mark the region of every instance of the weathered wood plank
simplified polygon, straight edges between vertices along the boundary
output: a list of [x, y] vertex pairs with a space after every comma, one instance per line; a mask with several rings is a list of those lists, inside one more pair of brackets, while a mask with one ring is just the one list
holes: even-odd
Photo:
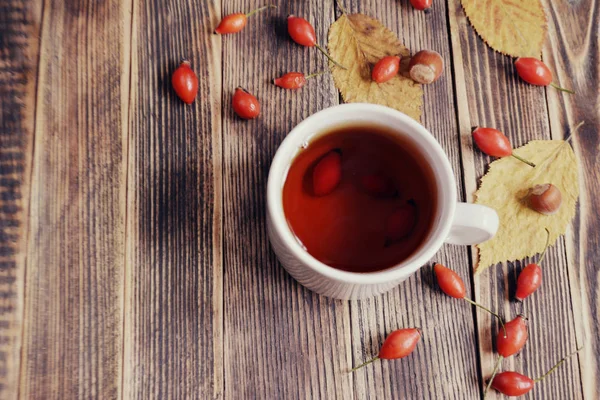
[[579, 160], [581, 193], [578, 212], [573, 225], [566, 238], [572, 306], [575, 311], [575, 327], [578, 345], [584, 347], [579, 356], [579, 360], [584, 398], [590, 400], [600, 398], [600, 383], [597, 378], [600, 371], [600, 341], [597, 336], [600, 329], [600, 273], [597, 266], [600, 256], [600, 224], [596, 213], [600, 206], [600, 159], [598, 155], [600, 144], [598, 133], [600, 126], [600, 2], [591, 0], [575, 2], [544, 2], [549, 22], [549, 38], [543, 52], [544, 61], [550, 66], [558, 83], [576, 91], [576, 95], [564, 96], [552, 89], [547, 90], [548, 108], [552, 137], [559, 139], [571, 135], [571, 131], [579, 122], [584, 121], [584, 125], [574, 136], [572, 143]]
[[[357, 364], [377, 353], [387, 334], [396, 329], [404, 327], [417, 326], [423, 328], [423, 338], [414, 355], [400, 361], [384, 361], [365, 368], [355, 373], [354, 390], [358, 398], [384, 398], [461, 399], [477, 397], [479, 384], [473, 311], [467, 303], [451, 299], [440, 292], [434, 281], [431, 264], [425, 266], [411, 278], [389, 293], [374, 299], [351, 303], [353, 363]], [[343, 2], [349, 12], [361, 12], [377, 18], [398, 35], [400, 39], [413, 53], [422, 49], [432, 49], [438, 51], [446, 61], [444, 76], [437, 82], [424, 88], [424, 106], [422, 122], [440, 142], [450, 158], [457, 181], [458, 198], [463, 198], [460, 148], [453, 92], [450, 45], [446, 36], [449, 29], [446, 18], [446, 5], [442, 2], [436, 2], [430, 14], [414, 10], [408, 2], [370, 0], [364, 1]], [[468, 248], [446, 245], [436, 256], [436, 261], [455, 269], [468, 281], [470, 273]]]
[[44, 8], [42, 25], [35, 127], [35, 152], [33, 162], [25, 295], [25, 326], [23, 335], [20, 392], [21, 398], [63, 399], [68, 398], [119, 397], [121, 381], [125, 192], [126, 127], [129, 83], [129, 1], [83, 2], [47, 2]]
[[[318, 296], [297, 284], [279, 264], [268, 242], [265, 223], [265, 198], [268, 169], [277, 147], [292, 127], [314, 112], [338, 103], [338, 95], [329, 76], [317, 77], [299, 91], [282, 90], [271, 83], [274, 78], [291, 71], [310, 73], [327, 69], [326, 59], [314, 48], [304, 48], [292, 42], [287, 33], [286, 15], [293, 13], [314, 22], [319, 42], [324, 45], [328, 29], [333, 17], [333, 2], [312, 0], [304, 2], [274, 2], [279, 8], [253, 17], [244, 31], [236, 35], [223, 37], [223, 58], [224, 206], [224, 289], [226, 309], [225, 318], [225, 397], [233, 399], [251, 398], [270, 399], [314, 398], [319, 399], [352, 398], [352, 376], [346, 373], [349, 366], [349, 316], [347, 303]], [[232, 93], [237, 86], [243, 86], [257, 96], [262, 106], [261, 116], [251, 121], [243, 121], [234, 114], [230, 106]], [[223, 15], [241, 11], [245, 12], [265, 4], [259, 0], [247, 1], [224, 2]]]
[[[534, 139], [550, 139], [550, 130], [544, 89], [528, 85], [520, 81], [514, 69], [512, 58], [494, 52], [480, 39], [469, 25], [458, 0], [451, 0], [449, 4], [449, 12], [463, 163], [465, 167], [465, 184], [467, 196], [470, 200], [487, 165], [491, 160], [472, 146], [471, 133], [472, 126], [489, 126], [502, 130], [516, 147]], [[576, 348], [573, 311], [569, 299], [571, 294], [568, 278], [564, 239], [561, 238], [549, 251], [544, 263], [544, 282], [542, 288], [522, 305], [513, 301], [518, 274], [529, 261], [511, 262], [494, 267], [475, 278], [476, 299], [510, 319], [523, 312], [529, 317], [530, 337], [521, 354], [504, 361], [502, 370], [514, 370], [532, 377], [538, 377], [563, 356]], [[582, 397], [579, 371], [577, 363], [570, 361], [544, 382], [537, 385], [530, 397], [541, 398], [562, 398], [577, 399]], [[497, 355], [493, 351], [492, 337], [497, 333], [497, 324], [485, 313], [477, 311], [477, 322], [482, 373], [485, 379], [489, 378]], [[490, 394], [489, 398], [501, 398], [495, 394]]]
[[[221, 7], [213, 2], [187, 1], [139, 0], [135, 3], [132, 32], [132, 73], [129, 154], [125, 320], [124, 398], [220, 398], [222, 390], [222, 324], [220, 320], [222, 314], [221, 205], [221, 41], [211, 33]], [[199, 79], [198, 97], [192, 105], [186, 105], [176, 96], [171, 86], [171, 75], [182, 59], [188, 59]]]
[[35, 109], [35, 98], [39, 44], [39, 36], [42, 8], [39, 2], [4, 1], [0, 8], [0, 94], [0, 177], [0, 398], [16, 398], [18, 390], [21, 337], [23, 318], [25, 258], [31, 170], [33, 146]]

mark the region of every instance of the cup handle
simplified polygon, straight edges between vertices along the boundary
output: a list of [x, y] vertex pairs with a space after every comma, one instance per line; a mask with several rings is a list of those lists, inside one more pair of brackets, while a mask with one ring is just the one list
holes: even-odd
[[497, 232], [499, 225], [499, 219], [495, 210], [486, 206], [459, 202], [457, 204], [451, 229], [449, 235], [445, 241], [447, 243], [459, 245], [470, 245], [482, 243], [492, 238]]

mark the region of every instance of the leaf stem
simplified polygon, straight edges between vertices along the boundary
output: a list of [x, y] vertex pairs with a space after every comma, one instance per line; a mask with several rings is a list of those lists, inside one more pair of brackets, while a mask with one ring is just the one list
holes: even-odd
[[346, 10], [345, 9], [340, 0], [336, 0], [336, 2], [342, 13], [343, 14], [347, 14]]
[[320, 72], [313, 73], [306, 76], [305, 79], [311, 79], [311, 78], [319, 76], [327, 73], [327, 71], [318, 71]]
[[493, 370], [492, 375], [485, 389], [484, 394], [484, 399], [485, 399], [488, 392], [497, 373], [500, 365], [504, 357], [500, 354], [499, 356]]
[[550, 86], [551, 86], [556, 89], [560, 91], [565, 92], [571, 94], [575, 94], [575, 92], [569, 89], [563, 88], [559, 86], [552, 82], [551, 81]]
[[473, 305], [482, 309], [486, 311], [497, 318], [499, 321], [502, 328], [504, 332], [504, 337], [507, 337], [507, 335], [503, 320], [502, 319], [498, 314], [494, 312], [480, 304], [466, 297], [463, 298], [463, 299]]
[[526, 164], [530, 165], [530, 166], [535, 168], [536, 165], [533, 163], [517, 155], [513, 153], [512, 152], [511, 156]]
[[332, 62], [339, 67], [345, 70], [347, 69], [347, 68], [335, 61], [319, 44], [315, 43], [316, 48], [320, 51]]
[[354, 368], [349, 371], [351, 373], [373, 362], [379, 359], [379, 357], [377, 356], [365, 362]]
[[534, 382], [536, 383], [542, 380], [552, 373], [563, 363], [569, 358], [577, 353], [584, 347], [582, 346], [578, 348], [573, 352], [569, 354], [564, 357], [558, 362], [547, 372], [543, 375], [535, 379]]
[[547, 249], [548, 249], [550, 238], [550, 231], [547, 229], [549, 228], [544, 228], [547, 234], [547, 237], [545, 247], [537, 264], [541, 264], [546, 254]]
[[245, 17], [249, 17], [255, 14], [268, 8], [279, 8], [275, 5], [271, 4], [264, 6], [253, 10], [245, 15], [247, 16]]

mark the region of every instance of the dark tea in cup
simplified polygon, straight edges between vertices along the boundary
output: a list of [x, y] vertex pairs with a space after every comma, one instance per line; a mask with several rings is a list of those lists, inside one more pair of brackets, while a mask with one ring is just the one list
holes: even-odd
[[435, 217], [437, 196], [436, 184], [432, 169], [418, 149], [408, 138], [384, 128], [373, 125], [354, 125], [339, 127], [316, 136], [296, 155], [289, 168], [283, 189], [283, 208], [289, 227], [306, 251], [319, 261], [337, 269], [354, 272], [374, 272], [395, 266], [413, 255], [425, 242], [432, 228]]

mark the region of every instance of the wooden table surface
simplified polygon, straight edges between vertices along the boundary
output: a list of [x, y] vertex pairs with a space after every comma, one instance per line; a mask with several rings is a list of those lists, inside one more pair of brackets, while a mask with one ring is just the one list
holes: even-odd
[[[49, 399], [96, 398], [311, 399], [478, 399], [495, 360], [490, 336], [498, 328], [488, 315], [440, 294], [428, 265], [391, 292], [366, 301], [334, 301], [315, 294], [298, 285], [278, 263], [268, 243], [265, 225], [265, 189], [271, 158], [288, 131], [305, 117], [341, 101], [330, 76], [321, 76], [300, 91], [284, 91], [269, 82], [286, 71], [322, 71], [327, 63], [317, 51], [294, 44], [287, 36], [285, 15], [293, 13], [314, 22], [320, 43], [325, 44], [328, 27], [341, 13], [332, 0], [279, 1], [279, 8], [254, 17], [242, 33], [225, 37], [210, 34], [223, 15], [264, 5], [263, 0], [134, 0], [28, 1], [2, 0], [0, 12], [0, 399]], [[493, 126], [506, 132], [517, 146], [533, 139], [566, 138], [577, 123], [586, 122], [571, 141], [580, 163], [581, 196], [572, 226], [545, 259], [543, 288], [526, 303], [531, 337], [521, 354], [504, 362], [504, 367], [537, 377], [564, 355], [585, 344], [584, 350], [537, 387], [527, 399], [599, 399], [600, 255], [600, 156], [600, 2], [596, 0], [543, 1], [550, 28], [542, 55], [560, 85], [576, 90], [576, 96], [525, 84], [516, 77], [512, 59], [490, 50], [471, 28], [458, 0], [436, 1], [429, 15], [413, 10], [407, 0], [344, 0], [345, 8], [379, 18], [413, 51], [428, 47], [441, 53], [446, 61], [443, 79], [425, 88], [422, 122], [447, 150], [457, 178], [459, 197], [469, 202], [490, 160], [472, 147], [471, 126]], [[528, 260], [502, 264], [467, 282], [470, 295], [508, 318], [517, 315], [522, 306], [512, 301], [517, 276]], [[377, 352], [387, 332], [407, 326], [422, 326], [425, 336], [414, 354], [401, 361], [376, 363], [350, 375], [347, 369]], [[200, 80], [198, 99], [190, 106], [182, 104], [172, 91], [169, 78], [181, 58], [189, 58]], [[238, 120], [230, 107], [231, 91], [241, 84], [262, 100], [262, 114], [253, 121]], [[435, 256], [467, 278], [472, 274], [474, 249], [447, 245]]]

